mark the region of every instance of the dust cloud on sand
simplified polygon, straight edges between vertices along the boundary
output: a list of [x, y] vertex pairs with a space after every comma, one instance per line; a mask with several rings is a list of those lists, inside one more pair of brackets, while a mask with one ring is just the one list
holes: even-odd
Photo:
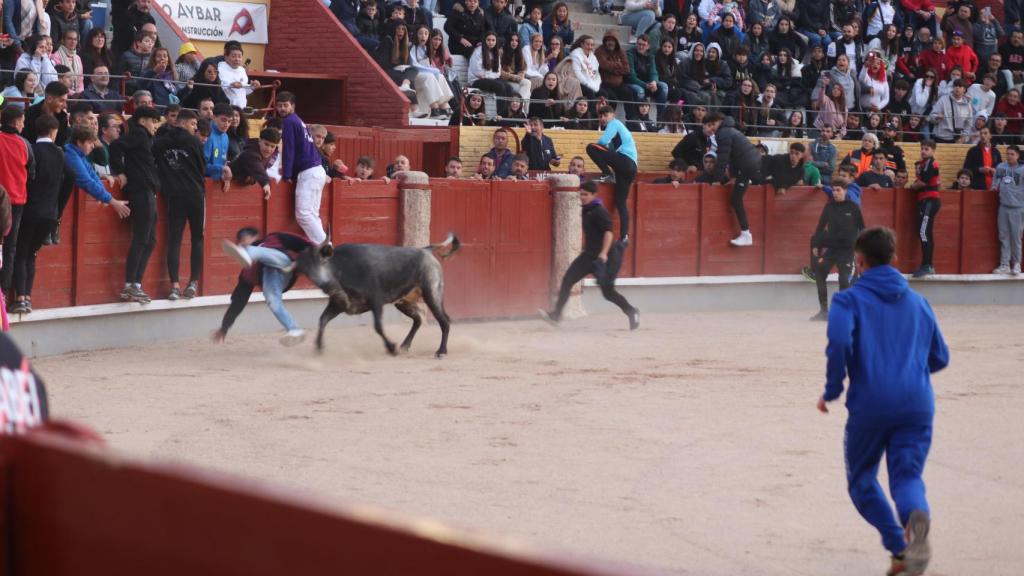
[[[54, 415], [86, 422], [101, 432], [115, 449], [142, 457], [187, 462], [266, 480], [338, 502], [358, 502], [437, 519], [457, 528], [645, 566], [671, 575], [882, 575], [889, 562], [876, 533], [859, 517], [847, 498], [841, 450], [845, 409], [837, 404], [827, 417], [814, 410], [823, 386], [825, 327], [801, 313], [774, 311], [646, 315], [640, 332], [629, 333], [623, 315], [603, 313], [554, 329], [538, 321], [455, 324], [446, 360], [432, 359], [440, 337], [436, 324], [423, 327], [407, 356], [391, 358], [369, 326], [328, 330], [324, 355], [315, 355], [310, 341], [292, 350], [280, 347], [274, 334], [232, 337], [222, 346], [196, 341], [49, 357], [35, 362], [50, 387]], [[939, 403], [934, 442], [925, 478], [934, 510], [932, 575], [1019, 574], [1024, 558], [1019, 541], [1024, 523], [1024, 350], [1020, 308], [948, 307], [936, 310], [952, 351], [951, 367], [934, 378]], [[400, 341], [407, 324], [388, 325], [390, 338]]]

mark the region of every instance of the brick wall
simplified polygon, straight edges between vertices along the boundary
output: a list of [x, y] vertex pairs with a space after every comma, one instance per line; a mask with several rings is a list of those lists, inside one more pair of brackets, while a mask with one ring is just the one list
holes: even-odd
[[[269, 24], [269, 43], [265, 58], [265, 67], [283, 72], [325, 74], [344, 78], [341, 124], [356, 126], [408, 127], [409, 102], [385, 73], [319, 0], [276, 0]], [[300, 101], [298, 111], [307, 106]]]

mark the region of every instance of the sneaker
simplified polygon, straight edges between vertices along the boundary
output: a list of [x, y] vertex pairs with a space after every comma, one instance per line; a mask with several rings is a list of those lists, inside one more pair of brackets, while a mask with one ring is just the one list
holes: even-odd
[[31, 312], [30, 306], [23, 300], [16, 300], [7, 310], [8, 314], [25, 314]]
[[886, 572], [886, 576], [907, 576], [906, 567], [904, 558], [901, 556], [891, 556], [891, 564], [890, 569]]
[[302, 329], [294, 329], [286, 332], [286, 334], [280, 340], [281, 344], [289, 347], [294, 346], [302, 342], [306, 336], [306, 332]]
[[629, 247], [630, 241], [628, 234], [626, 235], [625, 235], [621, 238], [620, 242], [623, 248]]
[[813, 282], [817, 280], [816, 279], [814, 271], [808, 266], [803, 266], [800, 272], [802, 276], [808, 280]]
[[632, 44], [630, 45], [636, 44], [637, 38], [637, 36], [633, 34], [629, 34], [628, 44]]
[[179, 288], [172, 287], [168, 295], [167, 299], [171, 301], [175, 301], [181, 299], [181, 292]]
[[[127, 288], [128, 300], [142, 304], [147, 304], [151, 302], [151, 298], [146, 294], [140, 286], [132, 286]], [[126, 292], [122, 291], [122, 299], [124, 299], [123, 294]]]
[[633, 331], [638, 329], [640, 325], [640, 314], [638, 309], [634, 308], [629, 315], [629, 320], [630, 330]]
[[247, 268], [252, 265], [253, 261], [250, 255], [242, 247], [237, 245], [226, 239], [225, 238], [222, 242], [223, 251], [237, 261], [243, 268]]
[[912, 278], [918, 279], [926, 277], [932, 275], [934, 275], [935, 271], [933, 266], [923, 266], [913, 273]]
[[993, 270], [992, 274], [1000, 274], [1007, 275], [1011, 273], [1011, 269], [1009, 265], [1005, 264], [1002, 264]]
[[748, 230], [739, 232], [741, 233], [729, 242], [734, 246], [741, 247], [747, 247], [753, 245], [752, 233]]
[[1011, 270], [1011, 274], [1015, 276], [1019, 276], [1021, 273], [1021, 264], [1019, 263], [1015, 263], [1017, 264], [1014, 264]]
[[555, 327], [559, 326], [559, 319], [550, 314], [549, 312], [543, 309], [538, 309], [538, 312], [542, 320]]
[[194, 298], [197, 294], [198, 290], [198, 281], [190, 281], [182, 295], [186, 299], [190, 299]]
[[51, 232], [51, 233], [46, 235], [43, 240], [42, 244], [45, 245], [52, 245], [54, 244], [53, 239], [53, 233]]
[[916, 510], [911, 513], [906, 530], [908, 537], [908, 545], [903, 554], [903, 560], [907, 576], [918, 576], [924, 573], [930, 561], [931, 549], [928, 540], [928, 535], [930, 527], [930, 521], [927, 513], [921, 510]]
[[813, 321], [828, 321], [828, 313], [827, 309], [822, 309], [808, 320]]
[[131, 301], [131, 286], [126, 284], [119, 293], [119, 299], [123, 301]]
[[600, 183], [615, 183], [616, 179], [614, 174], [605, 174], [601, 176], [592, 180], [593, 182]]

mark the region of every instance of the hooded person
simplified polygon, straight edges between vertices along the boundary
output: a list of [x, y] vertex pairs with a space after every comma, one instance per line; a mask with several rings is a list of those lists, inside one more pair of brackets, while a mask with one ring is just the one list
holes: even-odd
[[[594, 53], [599, 64], [599, 70], [601, 81], [599, 92], [609, 101], [613, 108], [618, 108], [618, 102], [629, 102], [633, 100], [634, 94], [627, 84], [626, 80], [630, 72], [630, 68], [628, 58], [620, 43], [614, 30], [608, 30], [604, 35], [601, 46], [596, 49]], [[627, 117], [632, 120], [635, 114], [631, 108], [627, 106]]]
[[730, 200], [740, 228], [740, 234], [729, 242], [734, 246], [742, 247], [754, 245], [743, 200], [745, 193], [751, 182], [761, 180], [761, 155], [747, 137], [734, 127], [733, 119], [714, 112], [706, 116], [702, 125], [703, 132], [709, 138], [713, 137], [717, 143], [717, 155], [715, 173], [715, 181], [724, 183], [728, 182], [730, 173], [735, 179]]

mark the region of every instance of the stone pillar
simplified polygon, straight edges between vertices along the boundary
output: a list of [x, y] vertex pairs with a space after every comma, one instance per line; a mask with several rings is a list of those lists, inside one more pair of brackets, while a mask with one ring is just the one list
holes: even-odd
[[[553, 246], [551, 283], [552, 301], [557, 297], [562, 278], [571, 263], [582, 252], [582, 218], [579, 197], [580, 180], [577, 175], [563, 174], [554, 174], [548, 176], [553, 202]], [[563, 312], [563, 319], [579, 318], [587, 315], [582, 303], [582, 282], [575, 286]]]
[[431, 193], [428, 175], [424, 172], [408, 171], [395, 173], [395, 178], [398, 183], [401, 196], [401, 221], [402, 231], [401, 240], [403, 246], [412, 247], [422, 247], [430, 245], [431, 205]]

